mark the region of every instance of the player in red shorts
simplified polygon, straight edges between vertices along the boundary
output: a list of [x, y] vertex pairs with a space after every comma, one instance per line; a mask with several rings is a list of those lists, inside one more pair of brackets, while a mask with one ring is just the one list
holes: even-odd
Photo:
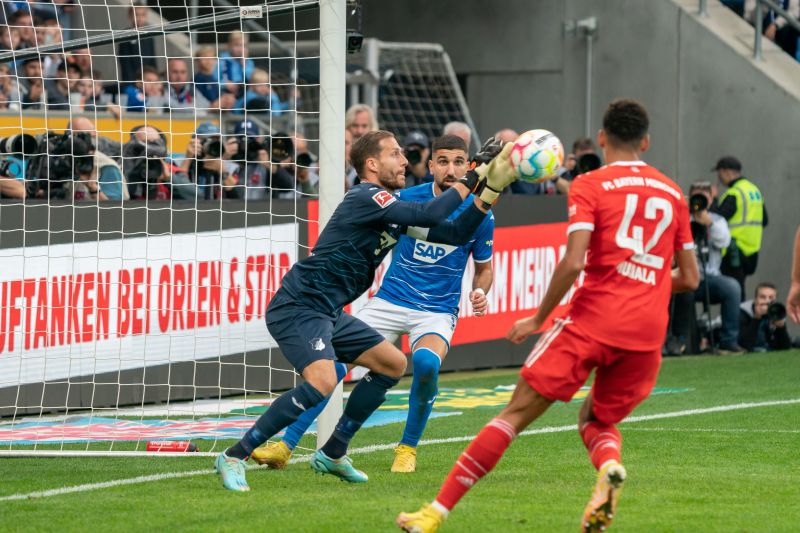
[[[578, 429], [598, 474], [595, 490], [585, 510], [581, 526], [584, 532], [604, 531], [611, 522], [626, 473], [621, 463], [621, 437], [616, 425], [647, 397], [655, 384], [661, 360], [661, 348], [667, 328], [669, 293], [694, 290], [700, 280], [694, 254], [687, 203], [677, 185], [638, 157], [649, 148], [648, 117], [642, 105], [630, 99], [614, 100], [606, 110], [598, 140], [604, 152], [606, 166], [576, 178], [569, 192], [568, 242], [565, 257], [558, 263], [537, 315], [517, 321], [506, 337], [517, 344], [539, 329], [584, 269], [586, 281], [576, 294], [568, 315], [555, 321], [555, 325], [541, 336], [522, 368], [521, 375], [510, 402], [499, 415], [486, 425], [462, 454], [445, 481], [435, 501], [415, 513], [400, 513], [396, 523], [407, 532], [426, 533], [437, 531], [449, 512], [472, 486], [494, 468], [514, 437], [540, 416], [556, 400], [568, 402], [596, 368], [595, 382], [580, 411]], [[672, 270], [673, 255], [678, 269]]]

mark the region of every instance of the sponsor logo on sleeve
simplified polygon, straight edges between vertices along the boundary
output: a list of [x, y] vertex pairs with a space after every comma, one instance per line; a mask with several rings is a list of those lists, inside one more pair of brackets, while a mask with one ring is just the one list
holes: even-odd
[[374, 194], [371, 198], [382, 208], [384, 208], [396, 201], [397, 201], [397, 198], [386, 190], [381, 190]]

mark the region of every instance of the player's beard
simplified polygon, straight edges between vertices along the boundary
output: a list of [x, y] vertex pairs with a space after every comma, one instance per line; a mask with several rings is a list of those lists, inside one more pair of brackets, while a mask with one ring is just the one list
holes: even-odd
[[381, 185], [388, 190], [392, 192], [401, 189], [405, 187], [405, 175], [401, 174], [399, 175], [393, 172], [387, 170], [383, 170], [378, 178]]
[[449, 189], [453, 186], [458, 182], [455, 176], [451, 175], [446, 175], [438, 185], [441, 191], [443, 192]]

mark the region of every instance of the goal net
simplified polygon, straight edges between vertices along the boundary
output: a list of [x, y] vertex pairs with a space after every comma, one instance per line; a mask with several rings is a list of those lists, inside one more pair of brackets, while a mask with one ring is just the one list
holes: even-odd
[[6, 52], [0, 52], [0, 191], [0, 447], [6, 453], [145, 452], [153, 441], [192, 441], [205, 453], [220, 449], [222, 440], [238, 439], [278, 391], [293, 387], [298, 379], [269, 336], [264, 323], [265, 310], [282, 277], [297, 259], [306, 255], [316, 235], [319, 137], [319, 57], [295, 55], [297, 39], [320, 39], [319, 10], [315, 2], [278, 1], [249, 7], [223, 1], [197, 6], [120, 1], [65, 4], [17, 3], [0, 30]]
[[[439, 45], [409, 45], [371, 40], [339, 65], [324, 56], [326, 27], [344, 50], [345, 16], [324, 24], [319, 5], [345, 1], [273, 1], [254, 6], [223, 0], [210, 3], [96, 1], [67, 4], [27, 4], [0, 26], [0, 177], [0, 454], [147, 454], [159, 442], [192, 442], [204, 453], [216, 453], [244, 433], [280, 392], [296, 385], [298, 377], [267, 333], [263, 314], [281, 279], [295, 261], [307, 255], [327, 214], [343, 193], [343, 118], [346, 105], [363, 102], [376, 107], [380, 126], [402, 136], [416, 128], [435, 138], [448, 121], [472, 123], [447, 55]], [[331, 72], [341, 74], [341, 86], [330, 82]]]

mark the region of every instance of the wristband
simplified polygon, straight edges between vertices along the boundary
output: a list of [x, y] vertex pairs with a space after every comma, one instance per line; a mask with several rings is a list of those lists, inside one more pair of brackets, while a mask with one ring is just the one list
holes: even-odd
[[480, 182], [484, 185], [475, 193], [479, 196], [478, 197], [483, 203], [484, 208], [489, 209], [496, 203], [500, 195], [500, 192], [496, 191], [485, 185], [485, 182]]
[[482, 288], [478, 287], [478, 288], [473, 289], [473, 292], [480, 292], [480, 294], [484, 296], [486, 295], [484, 290]]
[[474, 192], [477, 188], [480, 181], [480, 177], [474, 169], [470, 169], [463, 177], [457, 180], [468, 188], [470, 192]]

